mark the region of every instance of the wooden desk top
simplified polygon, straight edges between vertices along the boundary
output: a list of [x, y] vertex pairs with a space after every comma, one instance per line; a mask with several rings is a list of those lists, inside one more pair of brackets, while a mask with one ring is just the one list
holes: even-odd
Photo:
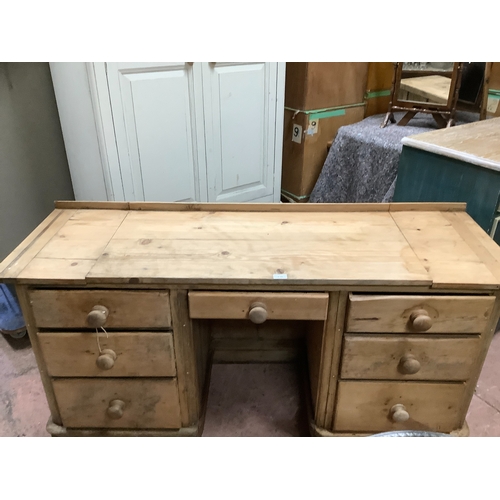
[[402, 139], [403, 145], [409, 146], [461, 160], [494, 170], [500, 171], [500, 118], [494, 118], [486, 120], [479, 121], [468, 124], [433, 131], [407, 137]]
[[400, 86], [401, 89], [420, 96], [428, 100], [432, 103], [443, 104], [447, 104], [448, 101], [451, 82], [450, 78], [438, 75], [431, 75], [427, 76], [407, 78], [401, 79]]
[[94, 285], [105, 284], [138, 285], [145, 284], [234, 285], [287, 288], [300, 286], [351, 285], [390, 285], [441, 288], [500, 289], [500, 249], [464, 211], [465, 204], [211, 204], [99, 203], [59, 202], [51, 215], [0, 264], [0, 281], [44, 285]]

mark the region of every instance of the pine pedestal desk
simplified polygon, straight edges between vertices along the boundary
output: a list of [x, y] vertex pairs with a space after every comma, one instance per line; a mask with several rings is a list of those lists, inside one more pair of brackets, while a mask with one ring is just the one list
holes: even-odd
[[57, 202], [55, 211], [0, 264], [0, 281], [15, 284], [51, 412], [47, 430], [54, 436], [134, 435], [174, 436], [201, 435], [212, 362], [258, 362], [304, 360], [304, 384], [308, 390], [311, 434], [321, 436], [364, 435], [393, 430], [424, 430], [463, 435], [467, 433], [465, 418], [500, 312], [500, 249], [466, 213], [464, 204], [196, 204]]

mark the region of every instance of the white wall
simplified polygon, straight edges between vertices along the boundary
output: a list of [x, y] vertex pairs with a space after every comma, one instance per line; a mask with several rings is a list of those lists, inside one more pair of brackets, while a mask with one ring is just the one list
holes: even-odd
[[12, 250], [53, 210], [55, 200], [74, 199], [67, 161], [48, 63], [10, 63], [0, 63], [0, 261]]

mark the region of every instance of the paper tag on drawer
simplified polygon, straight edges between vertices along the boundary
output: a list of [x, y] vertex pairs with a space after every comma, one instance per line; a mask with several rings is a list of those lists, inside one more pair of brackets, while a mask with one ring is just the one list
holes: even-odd
[[273, 279], [279, 279], [284, 280], [282, 279], [287, 279], [287, 274], [273, 274]]

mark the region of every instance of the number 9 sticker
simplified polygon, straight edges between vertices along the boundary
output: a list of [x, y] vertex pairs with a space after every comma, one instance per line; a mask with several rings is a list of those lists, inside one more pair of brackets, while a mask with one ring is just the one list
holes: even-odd
[[292, 142], [295, 142], [300, 144], [302, 139], [302, 127], [301, 125], [293, 124], [292, 131]]

